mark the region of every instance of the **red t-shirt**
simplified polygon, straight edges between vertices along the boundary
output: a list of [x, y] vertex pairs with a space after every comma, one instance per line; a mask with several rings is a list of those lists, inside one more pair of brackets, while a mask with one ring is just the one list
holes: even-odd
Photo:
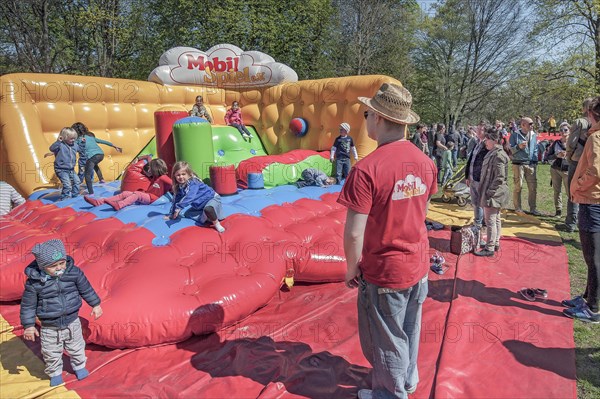
[[428, 197], [437, 192], [437, 169], [432, 160], [408, 141], [402, 140], [382, 145], [352, 168], [338, 199], [339, 203], [359, 213], [368, 215], [361, 258], [359, 265], [363, 278], [368, 282], [385, 288], [405, 289], [414, 285], [428, 273], [429, 261], [429, 243], [425, 222]]
[[156, 179], [151, 181], [150, 187], [145, 191], [150, 195], [152, 202], [153, 202], [167, 192], [171, 190], [172, 186], [172, 180], [166, 175], [162, 175]]

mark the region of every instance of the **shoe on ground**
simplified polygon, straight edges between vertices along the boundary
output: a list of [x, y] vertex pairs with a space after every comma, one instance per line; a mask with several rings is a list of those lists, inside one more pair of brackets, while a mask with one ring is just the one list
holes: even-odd
[[77, 378], [78, 380], [82, 380], [88, 377], [89, 375], [89, 371], [85, 368], [81, 368], [83, 369], [75, 370], [74, 369]]
[[558, 209], [557, 209], [554, 216], [556, 217], [560, 217], [562, 214], [562, 210]]
[[498, 252], [500, 249], [500, 245], [498, 244], [499, 245], [495, 245], [494, 250], [496, 252]]
[[99, 180], [99, 184], [105, 184], [106, 183], [105, 180]]
[[122, 207], [119, 202], [120, 201], [110, 200], [105, 200], [105, 203], [110, 205], [111, 207], [117, 211], [121, 210], [122, 208]]
[[583, 322], [587, 322], [597, 324], [595, 323], [600, 323], [600, 312], [592, 312], [587, 305], [584, 305], [579, 307], [574, 308], [570, 308], [563, 310], [563, 314], [568, 317], [579, 320]]
[[519, 215], [520, 216], [524, 216], [525, 214], [525, 212], [524, 211], [520, 209], [516, 209], [515, 211], [514, 209], [515, 214]]
[[564, 307], [571, 308], [576, 308], [588, 304], [582, 296], [576, 296], [572, 298], [567, 300], [563, 300], [561, 303]]
[[570, 233], [578, 232], [578, 228], [574, 226], [567, 225], [567, 224], [562, 223], [560, 224], [555, 225], [555, 227], [557, 230], [565, 232]]
[[530, 214], [537, 217], [538, 216], [542, 216], [542, 213], [541, 212], [537, 210], [534, 210], [530, 212]]
[[103, 204], [105, 202], [87, 195], [85, 195], [84, 198], [85, 201], [93, 206], [99, 206]]
[[56, 375], [58, 376], [51, 377], [50, 380], [50, 386], [56, 386], [60, 385], [64, 383], [62, 376], [63, 375]]
[[489, 257], [493, 256], [495, 252], [485, 249], [483, 249], [474, 253], [475, 256], [485, 257]]
[[438, 263], [433, 263], [430, 268], [433, 272], [439, 275], [443, 275], [444, 274], [444, 270], [442, 264]]
[[373, 397], [373, 395], [372, 390], [368, 389], [360, 389], [358, 392], [358, 398], [361, 399], [372, 399]]

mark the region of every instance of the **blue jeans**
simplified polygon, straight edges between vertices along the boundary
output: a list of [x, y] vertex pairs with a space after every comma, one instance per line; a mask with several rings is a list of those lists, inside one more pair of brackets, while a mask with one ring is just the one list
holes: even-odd
[[427, 274], [423, 279], [413, 286], [404, 290], [395, 290], [382, 288], [361, 279], [358, 296], [358, 314], [359, 334], [361, 346], [364, 355], [373, 367], [372, 387], [373, 397], [377, 399], [398, 398], [407, 398], [406, 388], [415, 387], [419, 381], [417, 362], [421, 325], [422, 305], [427, 296], [428, 290]]
[[453, 166], [456, 167], [457, 165], [458, 155], [459, 149], [455, 147], [455, 148], [451, 150], [452, 156]]
[[247, 135], [247, 136], [251, 136], [251, 134], [245, 125], [244, 125], [232, 123], [231, 124], [230, 126], [234, 127], [239, 131], [242, 136]]
[[75, 197], [79, 195], [79, 189], [80, 181], [77, 175], [73, 169], [69, 170], [63, 169], [55, 169], [55, 173], [58, 178], [61, 182], [62, 188], [60, 199], [61, 200], [72, 197]]
[[477, 182], [473, 180], [470, 180], [470, 185], [471, 203], [473, 207], [474, 211], [474, 224], [479, 227], [482, 227], [483, 221], [484, 216], [483, 207], [479, 206], [480, 202], [480, 198], [479, 189], [480, 182]]
[[336, 158], [336, 178], [337, 184], [341, 184], [342, 180], [346, 178], [348, 175], [351, 167], [350, 160], [349, 158], [344, 158], [340, 159]]
[[567, 213], [565, 223], [568, 227], [573, 228], [577, 227], [578, 221], [579, 204], [571, 202], [570, 189], [572, 180], [579, 161], [570, 161], [569, 165], [568, 174], [568, 189], [566, 193], [568, 198], [567, 207]]

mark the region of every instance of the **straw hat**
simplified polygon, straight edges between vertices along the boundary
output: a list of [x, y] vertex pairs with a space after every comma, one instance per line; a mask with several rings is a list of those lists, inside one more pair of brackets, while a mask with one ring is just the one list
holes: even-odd
[[388, 120], [401, 124], [416, 124], [421, 118], [411, 109], [412, 103], [412, 96], [409, 91], [400, 85], [388, 83], [384, 83], [372, 98], [363, 97], [359, 97], [358, 100], [382, 117]]

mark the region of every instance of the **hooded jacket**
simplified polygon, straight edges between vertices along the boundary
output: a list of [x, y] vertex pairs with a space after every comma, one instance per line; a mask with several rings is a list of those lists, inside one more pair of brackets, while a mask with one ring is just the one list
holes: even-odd
[[56, 140], [48, 149], [55, 154], [54, 168], [60, 170], [73, 170], [77, 162], [77, 152], [79, 151], [79, 147], [77, 143], [70, 145], [63, 141]]
[[78, 312], [82, 304], [82, 298], [92, 307], [99, 305], [101, 301], [82, 271], [75, 265], [72, 257], [67, 256], [67, 264], [64, 274], [58, 277], [52, 277], [40, 270], [35, 260], [26, 267], [25, 272], [28, 278], [25, 285], [25, 290], [21, 302], [20, 316], [22, 327], [27, 328], [35, 325], [35, 319], [37, 315], [43, 327], [65, 328], [78, 318]]
[[591, 126], [588, 132], [588, 136], [583, 151], [572, 180], [570, 190], [572, 202], [582, 204], [600, 204], [600, 122], [597, 122]]

